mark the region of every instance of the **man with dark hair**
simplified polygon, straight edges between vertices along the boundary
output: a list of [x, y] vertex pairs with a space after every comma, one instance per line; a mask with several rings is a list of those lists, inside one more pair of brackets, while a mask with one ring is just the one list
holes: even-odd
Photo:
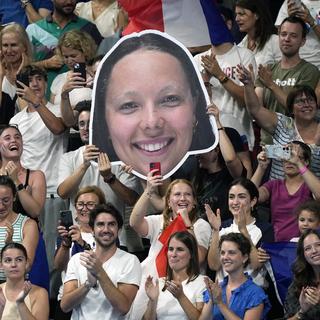
[[10, 124], [17, 124], [22, 135], [23, 141], [23, 151], [21, 161], [24, 167], [33, 170], [41, 170], [45, 174], [47, 189], [44, 211], [40, 216], [48, 259], [50, 273], [53, 268], [53, 258], [55, 250], [56, 232], [56, 226], [58, 222], [58, 214], [59, 210], [66, 209], [64, 201], [57, 194], [57, 172], [62, 155], [66, 150], [67, 137], [64, 133], [66, 128], [61, 118], [60, 111], [60, 107], [52, 104], [46, 100], [45, 95], [47, 77], [45, 70], [34, 65], [24, 67], [21, 73], [21, 78], [25, 78], [27, 85], [17, 80], [17, 95], [27, 102], [27, 107], [18, 113], [10, 120]]
[[68, 312], [73, 310], [71, 319], [111, 319], [115, 320], [120, 319], [130, 310], [132, 303], [138, 290], [141, 277], [141, 267], [139, 261], [136, 256], [123, 251], [116, 246], [119, 230], [122, 225], [122, 218], [120, 214], [110, 203], [106, 205], [99, 205], [90, 213], [90, 222], [96, 242], [96, 247], [95, 251], [87, 251], [74, 255], [69, 261], [66, 275], [64, 283], [64, 290], [61, 302], [61, 307], [64, 312]]
[[262, 105], [271, 110], [285, 114], [288, 111], [285, 109], [287, 96], [294, 86], [299, 85], [308, 85], [317, 92], [319, 89], [320, 72], [316, 66], [302, 59], [299, 53], [301, 47], [305, 44], [307, 31], [306, 26], [302, 19], [294, 16], [290, 16], [283, 20], [279, 29], [279, 46], [282, 53], [282, 57], [280, 61], [270, 66], [266, 67], [259, 65], [258, 77], [256, 92]]

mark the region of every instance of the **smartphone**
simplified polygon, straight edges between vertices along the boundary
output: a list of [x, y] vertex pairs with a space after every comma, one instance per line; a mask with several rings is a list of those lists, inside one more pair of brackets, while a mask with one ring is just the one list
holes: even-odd
[[[20, 73], [16, 75], [16, 80], [21, 82], [27, 86], [29, 86], [29, 76], [23, 73]], [[16, 83], [17, 87], [21, 89], [23, 89], [23, 88], [20, 84], [19, 85], [17, 81]]]
[[69, 232], [70, 227], [74, 224], [71, 210], [61, 210], [60, 213], [60, 220], [61, 225], [63, 225]]
[[75, 63], [73, 69], [74, 72], [81, 73], [81, 77], [86, 81], [86, 64], [84, 63]]
[[286, 160], [290, 159], [291, 155], [291, 152], [290, 147], [286, 146], [278, 145], [265, 145], [265, 150], [267, 157], [268, 158], [275, 159]]
[[156, 169], [157, 169], [157, 171], [153, 173], [153, 176], [157, 175], [161, 175], [161, 166], [160, 162], [151, 162], [150, 165], [150, 171]]

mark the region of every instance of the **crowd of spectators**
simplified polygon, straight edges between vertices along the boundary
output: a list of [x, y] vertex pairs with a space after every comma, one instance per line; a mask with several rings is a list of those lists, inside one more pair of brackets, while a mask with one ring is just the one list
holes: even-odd
[[[0, 319], [147, 319], [292, 319], [320, 319], [320, 131], [318, 107], [320, 100], [320, 0], [280, 0], [276, 1], [248, 0], [215, 1], [223, 21], [223, 28], [230, 36], [223, 42], [212, 37], [210, 45], [191, 49], [194, 65], [201, 76], [210, 101], [206, 113], [215, 120], [219, 142], [215, 149], [197, 156], [191, 155], [175, 173], [165, 180], [156, 169], [149, 171], [146, 181], [133, 174], [131, 164], [112, 165], [107, 154], [89, 141], [91, 127], [93, 87], [96, 71], [103, 56], [121, 36], [121, 32], [132, 18], [124, 9], [130, 0], [0, 0]], [[280, 297], [275, 279], [278, 271], [268, 247], [277, 242], [293, 247], [295, 259], [286, 265], [284, 297]], [[138, 48], [147, 62], [150, 49]], [[179, 58], [169, 56], [175, 63]]]

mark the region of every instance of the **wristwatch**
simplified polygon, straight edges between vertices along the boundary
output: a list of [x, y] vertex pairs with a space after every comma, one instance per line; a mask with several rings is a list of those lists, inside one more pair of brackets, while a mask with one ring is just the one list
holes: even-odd
[[21, 190], [25, 189], [23, 184], [21, 183], [17, 186], [16, 187], [17, 191], [21, 191]]
[[105, 178], [104, 176], [104, 182], [108, 183], [109, 184], [113, 184], [115, 182], [116, 178], [116, 176], [112, 173], [108, 174]]
[[186, 229], [189, 230], [194, 230], [194, 226], [192, 225], [190, 226], [186, 226]]
[[221, 76], [219, 76], [218, 79], [221, 84], [226, 83], [229, 79], [229, 77], [225, 75]]
[[30, 0], [20, 0], [21, 4], [21, 7], [24, 8], [26, 7], [29, 2], [30, 4]]

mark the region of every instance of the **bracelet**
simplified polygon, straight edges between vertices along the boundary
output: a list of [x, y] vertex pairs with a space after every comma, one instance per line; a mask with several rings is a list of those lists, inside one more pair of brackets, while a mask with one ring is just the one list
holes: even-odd
[[84, 250], [91, 250], [91, 248], [90, 244], [89, 244], [85, 241], [83, 240], [84, 243], [82, 247]]
[[61, 245], [63, 247], [69, 249], [71, 248], [71, 244], [69, 245], [68, 245], [64, 242], [62, 240]]
[[297, 319], [301, 320], [304, 313], [301, 308], [300, 308], [297, 314], [296, 313]]
[[223, 132], [224, 128], [223, 127], [219, 127], [221, 128], [218, 128], [218, 131], [222, 130]]
[[109, 173], [105, 178], [104, 176], [104, 180], [103, 178], [104, 182], [105, 182], [109, 184], [113, 184], [115, 182], [116, 178], [116, 177], [113, 173]]
[[223, 76], [218, 77], [219, 82], [222, 84], [226, 83], [229, 79], [229, 77], [225, 75]]
[[41, 105], [41, 103], [37, 103], [39, 104], [32, 104], [32, 106], [36, 109], [38, 109]]
[[188, 230], [192, 230], [193, 231], [194, 230], [194, 226], [192, 225], [190, 226], [186, 226], [187, 231]]
[[304, 167], [300, 168], [299, 167], [299, 172], [301, 175], [305, 174], [308, 169], [309, 168], [305, 165]]
[[21, 183], [17, 186], [16, 187], [17, 191], [20, 191], [25, 189], [23, 184]]

